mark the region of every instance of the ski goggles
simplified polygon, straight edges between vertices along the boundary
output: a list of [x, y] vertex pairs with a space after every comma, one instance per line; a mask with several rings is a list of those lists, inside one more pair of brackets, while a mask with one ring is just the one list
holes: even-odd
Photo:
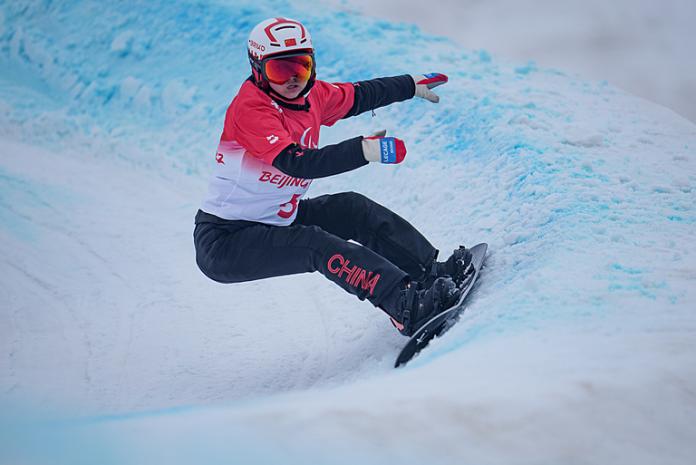
[[304, 53], [300, 54], [267, 59], [262, 62], [262, 73], [267, 80], [275, 84], [284, 84], [293, 77], [297, 77], [298, 81], [308, 81], [311, 77], [314, 66], [314, 60], [311, 54]]

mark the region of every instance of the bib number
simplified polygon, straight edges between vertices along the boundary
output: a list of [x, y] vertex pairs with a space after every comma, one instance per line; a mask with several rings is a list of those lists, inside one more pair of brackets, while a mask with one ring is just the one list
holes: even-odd
[[280, 209], [277, 214], [280, 217], [284, 219], [288, 219], [292, 217], [297, 209], [298, 205], [298, 201], [302, 194], [294, 194], [291, 200], [284, 204], [280, 205]]

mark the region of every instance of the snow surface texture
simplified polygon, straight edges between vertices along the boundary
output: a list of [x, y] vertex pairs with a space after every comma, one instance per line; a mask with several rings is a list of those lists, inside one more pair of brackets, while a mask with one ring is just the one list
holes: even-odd
[[[337, 463], [528, 464], [633, 463], [688, 464], [696, 455], [696, 201], [696, 126], [672, 112], [600, 82], [586, 82], [557, 70], [499, 61], [483, 50], [466, 50], [445, 39], [424, 34], [416, 28], [313, 7], [313, 3], [179, 2], [5, 2], [0, 5], [0, 396], [0, 463]], [[445, 254], [461, 243], [489, 242], [490, 258], [462, 321], [403, 370], [391, 369], [403, 341], [381, 312], [345, 293], [317, 274], [225, 286], [206, 280], [195, 267], [191, 237], [193, 217], [204, 191], [226, 106], [246, 76], [245, 36], [257, 21], [280, 12], [305, 21], [315, 39], [320, 79], [350, 81], [393, 74], [438, 71], [450, 75], [438, 105], [413, 100], [345, 121], [325, 131], [322, 145], [383, 128], [406, 140], [410, 155], [402, 166], [374, 165], [314, 184], [310, 194], [356, 190], [397, 211], [422, 230]]]
[[422, 27], [425, 32], [447, 36], [466, 48], [484, 48], [494, 55], [522, 63], [532, 60], [542, 66], [560, 68], [567, 72], [576, 72], [588, 79], [607, 80], [613, 85], [666, 106], [696, 122], [696, 34], [696, 3], [692, 0], [525, 0], [432, 0], [426, 3], [416, 0], [321, 0], [326, 4], [346, 10], [362, 12], [377, 18], [414, 23]]

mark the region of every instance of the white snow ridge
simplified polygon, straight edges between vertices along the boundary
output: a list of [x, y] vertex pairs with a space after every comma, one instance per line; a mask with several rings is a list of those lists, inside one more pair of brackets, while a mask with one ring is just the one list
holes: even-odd
[[[313, 3], [199, 2], [42, 2], [14, 0], [0, 7], [0, 464], [269, 464], [608, 464], [692, 464], [696, 452], [696, 126], [668, 110], [598, 82], [581, 81], [556, 70], [499, 61], [484, 50], [465, 50], [416, 28], [313, 7]], [[204, 278], [195, 266], [192, 241], [193, 217], [206, 188], [208, 171], [228, 103], [249, 73], [245, 50], [247, 32], [260, 20], [278, 13], [305, 21], [316, 44], [320, 80], [353, 81], [404, 73], [445, 72], [451, 81], [438, 89], [440, 104], [409, 101], [344, 121], [325, 131], [324, 145], [382, 128], [407, 141], [409, 157], [399, 166], [371, 165], [351, 173], [314, 182], [310, 196], [353, 189], [391, 208], [412, 222], [445, 254], [460, 244], [489, 243], [488, 262], [461, 322], [403, 369], [393, 370], [392, 363], [404, 341], [379, 310], [344, 293], [319, 275], [300, 275], [236, 285], [220, 285]]]

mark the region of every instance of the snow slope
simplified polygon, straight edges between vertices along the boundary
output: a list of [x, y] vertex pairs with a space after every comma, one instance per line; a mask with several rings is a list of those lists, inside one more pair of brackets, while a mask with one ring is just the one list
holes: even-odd
[[377, 18], [415, 23], [428, 33], [447, 36], [465, 48], [483, 47], [495, 56], [521, 62], [532, 60], [542, 66], [562, 69], [566, 72], [578, 73], [587, 79], [608, 80], [612, 85], [670, 108], [696, 122], [696, 60], [693, 56], [696, 40], [693, 25], [696, 21], [696, 3], [690, 0], [613, 0], [609, 2], [601, 0], [530, 0], [523, 2], [512, 0], [433, 0], [425, 4], [416, 0], [322, 0], [328, 5], [360, 12]]
[[[466, 50], [408, 25], [368, 20], [343, 12], [313, 9], [311, 3], [197, 2], [180, 0], [171, 2], [13, 2], [0, 5], [0, 277], [0, 403], [0, 463], [382, 463], [388, 461], [447, 463], [691, 463], [696, 452], [696, 315], [696, 260], [692, 245], [696, 236], [696, 126], [676, 114], [601, 82], [581, 81], [558, 70], [496, 60], [484, 50]], [[445, 253], [461, 243], [489, 242], [489, 262], [462, 322], [402, 371], [390, 368], [402, 342], [382, 313], [344, 293], [316, 274], [225, 286], [206, 280], [195, 267], [191, 237], [193, 216], [206, 187], [207, 172], [228, 102], [248, 73], [244, 49], [247, 32], [257, 21], [280, 11], [306, 22], [316, 43], [320, 79], [349, 81], [410, 72], [442, 71], [451, 77], [438, 106], [411, 100], [325, 129], [322, 145], [383, 127], [406, 140], [410, 153], [404, 165], [373, 166], [313, 184], [311, 195], [355, 189], [390, 207], [421, 229]], [[412, 41], [427, 44], [430, 55], [402, 46]]]

